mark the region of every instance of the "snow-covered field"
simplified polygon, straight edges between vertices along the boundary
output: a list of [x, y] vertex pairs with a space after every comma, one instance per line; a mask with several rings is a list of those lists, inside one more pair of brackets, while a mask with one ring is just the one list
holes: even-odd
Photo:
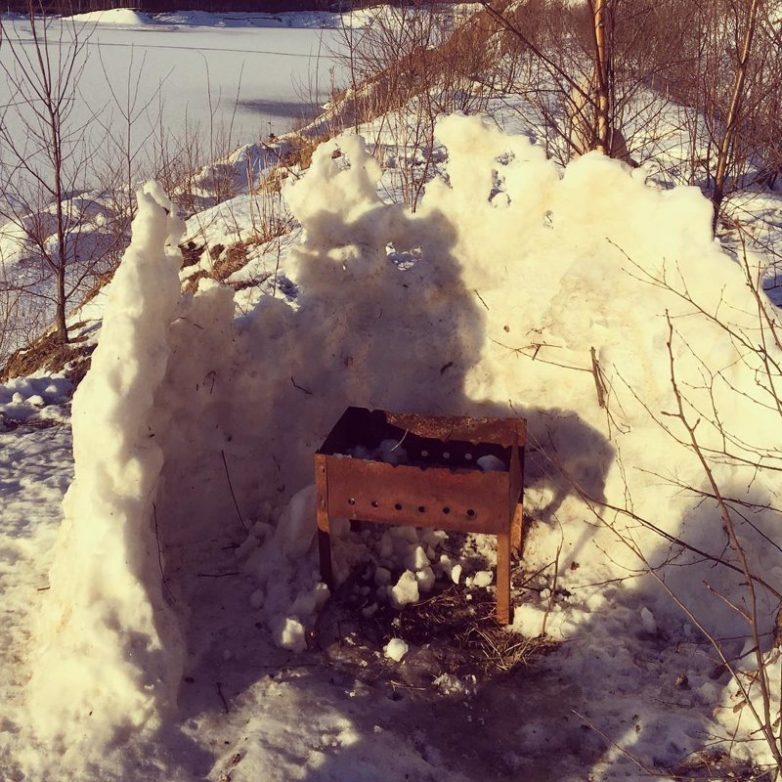
[[[579, 780], [731, 778], [771, 759], [750, 712], [758, 707], [756, 640], [765, 653], [776, 712], [780, 679], [773, 632], [782, 584], [778, 378], [778, 312], [747, 283], [762, 278], [769, 259], [761, 246], [779, 246], [782, 198], [756, 195], [745, 251], [731, 235], [712, 239], [710, 205], [697, 188], [655, 186], [655, 167], [634, 169], [592, 153], [561, 169], [523, 134], [523, 108], [516, 104], [502, 124], [478, 117], [447, 116], [437, 126], [437, 170], [414, 212], [388, 200], [396, 173], [382, 168], [385, 119], [361, 128], [370, 145], [348, 132], [318, 147], [307, 170], [288, 177], [279, 211], [288, 232], [253, 244], [259, 201], [244, 192], [181, 223], [160, 187], [144, 186], [129, 248], [113, 281], [72, 318], [75, 331], [97, 345], [90, 371], [71, 401], [68, 380], [45, 374], [0, 385], [0, 577], [5, 631], [0, 638], [0, 780], [150, 781]], [[333, 597], [319, 581], [313, 485], [313, 452], [347, 405], [454, 415], [524, 416], [530, 428], [525, 496], [528, 532], [523, 558], [514, 564], [514, 624], [500, 632], [480, 615], [493, 598], [494, 539], [378, 526], [358, 531], [337, 524], [333, 551], [339, 588]], [[474, 606], [474, 634], [489, 661], [500, 639], [537, 649], [525, 664], [464, 667], [459, 635], [444, 641], [427, 635], [442, 593], [456, 606]], [[725, 507], [757, 582], [752, 595], [726, 530]], [[397, 462], [415, 458], [402, 443], [378, 444], [377, 458]], [[232, 244], [247, 263], [212, 280]], [[181, 269], [180, 241], [204, 244], [196, 263]], [[113, 29], [149, 22], [123, 13]], [[239, 151], [232, 165], [259, 155], [252, 144]], [[759, 638], [753, 638], [744, 614], [757, 616]]]

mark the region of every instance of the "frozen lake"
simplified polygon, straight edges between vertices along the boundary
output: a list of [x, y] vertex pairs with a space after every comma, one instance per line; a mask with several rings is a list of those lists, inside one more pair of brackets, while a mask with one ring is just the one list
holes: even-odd
[[[258, 140], [259, 136], [285, 133], [329, 98], [332, 86], [340, 80], [341, 67], [336, 55], [342, 36], [338, 14], [212, 14], [189, 12], [151, 17], [120, 9], [100, 16], [89, 14], [70, 20], [51, 20], [48, 35], [55, 62], [59, 48], [70, 46], [74, 35], [87, 42], [82, 53], [78, 92], [70, 121], [71, 127], [91, 126], [84, 131], [85, 146], [95, 146], [100, 135], [91, 119], [99, 118], [110, 132], [121, 133], [125, 124], [116, 105], [134, 97], [137, 118], [134, 134], [137, 143], [152, 133], [158, 135], [161, 124], [176, 134], [196, 133], [202, 147], [208, 148], [211, 122], [213, 136], [232, 125], [231, 138], [233, 146]], [[12, 50], [14, 46], [23, 57], [35, 56], [30, 22], [22, 19], [4, 19], [6, 38], [0, 51], [2, 62], [13, 65]], [[19, 102], [8, 79], [0, 79], [0, 107]], [[11, 127], [22, 127], [13, 105], [4, 118]]]

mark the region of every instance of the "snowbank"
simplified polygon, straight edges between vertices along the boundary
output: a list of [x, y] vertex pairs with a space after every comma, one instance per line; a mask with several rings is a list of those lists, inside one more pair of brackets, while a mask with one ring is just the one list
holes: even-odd
[[154, 24], [154, 20], [147, 14], [143, 13], [127, 8], [116, 8], [104, 10], [88, 12], [71, 16], [67, 18], [77, 23], [109, 25], [132, 27]]
[[[710, 462], [714, 478], [733, 500], [734, 520], [754, 569], [779, 590], [782, 564], [767, 539], [779, 542], [779, 518], [764, 506], [781, 490], [779, 472], [756, 472], [759, 452], [772, 464], [782, 433], [757, 345], [758, 302], [745, 284], [744, 270], [711, 239], [709, 203], [693, 187], [660, 191], [646, 185], [643, 173], [592, 153], [561, 170], [525, 138], [506, 135], [481, 119], [453, 116], [440, 121], [437, 133], [448, 159], [413, 213], [378, 196], [382, 172], [360, 138], [347, 135], [319, 147], [306, 174], [288, 189], [288, 202], [303, 229], [303, 240], [285, 266], [294, 283], [296, 307], [270, 296], [237, 319], [232, 291], [209, 280], [177, 304], [175, 256], [161, 251], [172, 224], [145, 195], [139, 231], [116, 282], [94, 366], [75, 402], [76, 481], [68, 497], [64, 527], [32, 690], [34, 708], [49, 733], [72, 736], [83, 729], [89, 708], [102, 708], [108, 725], [149, 723], [174, 693], [183, 650], [162, 593], [161, 578], [176, 600], [183, 635], [198, 572], [243, 539], [238, 555], [256, 581], [247, 594], [248, 621], [263, 621], [278, 644], [300, 652], [327, 592], [320, 583], [314, 546], [312, 453], [347, 404], [445, 414], [524, 415], [529, 421], [526, 506], [532, 518], [524, 565], [532, 573], [558, 562], [558, 594], [527, 592], [515, 629], [572, 639], [559, 656], [573, 682], [635, 681], [638, 675], [626, 646], [639, 636], [696, 638], [695, 629], [653, 577], [605, 590], [602, 586], [651, 569], [704, 626], [742, 648], [748, 626], [718, 595], [747, 606], [741, 575], [691, 553], [675, 541], [735, 562], [706, 475], [677, 411], [680, 404]], [[360, 561], [375, 568], [376, 598], [405, 603], [432, 587], [433, 578], [490, 587], [491, 576], [441, 554], [437, 532], [355, 535], [336, 525], [333, 555], [338, 580]], [[760, 620], [771, 622], [776, 602], [760, 588]], [[674, 741], [674, 724], [653, 737], [659, 747]], [[54, 689], [71, 669], [77, 685]], [[612, 651], [598, 657], [578, 651], [584, 646]], [[766, 354], [780, 362], [779, 351], [769, 343]], [[697, 671], [708, 685], [705, 663]]]
[[67, 753], [65, 762], [82, 760], [85, 751], [97, 752], [123, 728], [155, 727], [159, 715], [173, 704], [180, 679], [183, 653], [178, 627], [163, 594], [160, 557], [155, 530], [155, 492], [164, 456], [156, 438], [162, 433], [150, 426], [156, 391], [164, 376], [168, 359], [166, 336], [179, 296], [178, 270], [182, 259], [176, 246], [182, 224], [170, 214], [172, 206], [158, 187], [149, 185], [138, 195], [139, 211], [133, 225], [133, 239], [111, 284], [100, 343], [93, 356], [91, 369], [73, 399], [75, 477], [64, 502], [65, 515], [50, 576], [50, 589], [40, 620], [28, 700], [36, 732]]

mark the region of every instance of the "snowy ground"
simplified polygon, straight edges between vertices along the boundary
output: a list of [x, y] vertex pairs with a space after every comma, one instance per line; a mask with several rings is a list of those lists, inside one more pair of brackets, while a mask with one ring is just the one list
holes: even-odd
[[[0, 776], [13, 780], [233, 780], [578, 780], [667, 779], [687, 772], [710, 747], [767, 760], [762, 744], [732, 741], [755, 730], [733, 680], [696, 623], [719, 638], [728, 657], [752, 674], [746, 626], [718, 595], [742, 599], [740, 578], [670, 541], [671, 535], [715, 556], [728, 556], [718, 511], [706, 496], [702, 467], [672, 420], [671, 359], [694, 416], [717, 406], [720, 424], [739, 455], [762, 449], [773, 469], [779, 464], [780, 418], [764, 404], [762, 364], [708, 317], [720, 311], [739, 335], [755, 334], [757, 302], [748, 294], [739, 262], [710, 237], [710, 206], [694, 188], [659, 190], [653, 185], [672, 160], [634, 171], [592, 155], [561, 171], [522, 137], [458, 116], [439, 126], [440, 168], [415, 214], [382, 200], [398, 186], [350, 134], [321, 149], [275, 210], [292, 231], [260, 244], [247, 243], [262, 204], [245, 194], [193, 216], [184, 227], [164, 211], [165, 197], [150, 188], [120, 274], [76, 318], [104, 328], [91, 370], [70, 407], [63, 378], [24, 379], [2, 387], [0, 573], [7, 631], [0, 642], [5, 705], [0, 716]], [[333, 551], [343, 590], [323, 606], [313, 536], [312, 453], [346, 404], [425, 411], [526, 416], [530, 425], [526, 498], [529, 530], [523, 561], [514, 564], [514, 640], [534, 639], [545, 629], [549, 644], [523, 666], [471, 675], [449, 666], [453, 649], [410, 632], [406, 617], [431, 597], [431, 579], [478, 607], [492, 600], [493, 540], [340, 528]], [[760, 471], [730, 460], [712, 466], [718, 481], [754, 511], [736, 524], [757, 569], [779, 590], [779, 513], [779, 471]], [[780, 246], [780, 198], [767, 193], [752, 200], [750, 268], [768, 263], [762, 248]], [[206, 277], [180, 298], [178, 283], [214, 270], [239, 239], [246, 262], [220, 285]], [[198, 263], [182, 269], [171, 237], [181, 232], [204, 248]], [[517, 105], [496, 113], [516, 135], [532, 125]], [[598, 406], [590, 349], [600, 363], [609, 409]], [[708, 446], [720, 446], [722, 432], [705, 420], [697, 431]], [[769, 630], [776, 603], [761, 597], [761, 627]], [[687, 618], [664, 591], [663, 584], [696, 615]], [[372, 145], [384, 132], [378, 123], [362, 130]]]

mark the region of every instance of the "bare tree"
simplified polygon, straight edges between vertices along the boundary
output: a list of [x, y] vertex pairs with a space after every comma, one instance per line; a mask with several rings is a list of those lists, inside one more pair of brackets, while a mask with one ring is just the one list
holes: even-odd
[[712, 195], [712, 201], [714, 209], [713, 228], [715, 232], [720, 211], [725, 195], [725, 187], [731, 161], [731, 157], [736, 157], [737, 136], [742, 125], [742, 120], [747, 111], [747, 84], [750, 72], [751, 59], [755, 55], [754, 48], [756, 32], [760, 22], [760, 13], [763, 8], [763, 0], [751, 0], [748, 6], [741, 0], [730, 0], [729, 11], [735, 26], [736, 45], [731, 53], [731, 57], [734, 73], [724, 125], [718, 145]]
[[63, 343], [68, 341], [66, 318], [68, 301], [89, 273], [90, 263], [80, 253], [79, 243], [85, 220], [84, 204], [75, 204], [71, 196], [87, 187], [90, 167], [89, 128], [74, 112], [78, 97], [78, 84], [85, 62], [85, 48], [92, 32], [73, 20], [54, 20], [29, 1], [26, 21], [28, 38], [18, 37], [14, 28], [3, 22], [4, 55], [0, 60], [0, 67], [13, 96], [0, 117], [0, 144], [2, 148], [2, 195], [0, 215], [22, 237], [25, 251], [33, 260], [38, 273], [29, 267], [30, 257], [16, 259], [29, 264], [20, 267], [18, 284], [30, 294], [54, 305], [56, 341]]

